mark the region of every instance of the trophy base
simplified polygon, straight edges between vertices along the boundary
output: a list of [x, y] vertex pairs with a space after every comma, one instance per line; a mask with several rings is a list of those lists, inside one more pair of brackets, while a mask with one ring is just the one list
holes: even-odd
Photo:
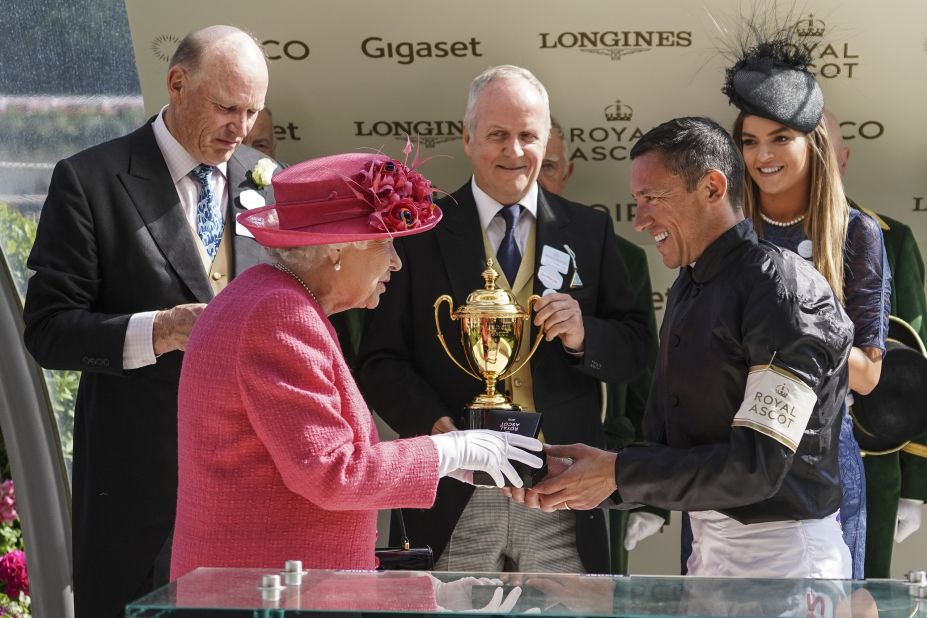
[[[482, 407], [478, 404], [472, 404], [464, 408], [460, 422], [460, 426], [465, 429], [486, 429], [523, 435], [537, 438], [540, 432], [543, 414], [525, 411], [519, 406], [506, 402], [507, 407], [503, 408]], [[537, 469], [516, 461], [510, 461], [522, 480], [524, 488], [530, 488], [546, 476], [547, 472], [546, 456], [543, 452], [536, 453], [543, 461], [542, 467]], [[474, 483], [481, 485], [496, 485], [489, 474], [476, 471], [474, 475]], [[504, 486], [512, 486], [506, 477]]]
[[521, 411], [522, 407], [511, 402], [503, 395], [498, 395], [489, 396], [485, 394], [481, 394], [465, 408], [465, 414], [468, 409], [479, 410]]

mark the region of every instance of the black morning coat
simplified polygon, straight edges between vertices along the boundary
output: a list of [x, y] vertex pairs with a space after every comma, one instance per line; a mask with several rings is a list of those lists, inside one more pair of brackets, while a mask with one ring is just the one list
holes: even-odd
[[[122, 370], [123, 346], [128, 320], [133, 313], [170, 308], [180, 303], [206, 303], [214, 296], [195, 239], [149, 122], [133, 133], [79, 153], [56, 164], [27, 267], [35, 271], [28, 286], [24, 312], [26, 346], [42, 367], [83, 371], [75, 409], [72, 514], [75, 609], [77, 618], [110, 618], [143, 593], [155, 559], [173, 527], [177, 486], [177, 391], [183, 353], [175, 351], [158, 357], [156, 364], [128, 371]], [[243, 191], [258, 190], [269, 204], [274, 201], [270, 187], [260, 192], [248, 174], [263, 154], [241, 145], [228, 162], [228, 218], [245, 211], [239, 198]], [[234, 275], [261, 260], [262, 251], [253, 239], [235, 234], [233, 242]]]

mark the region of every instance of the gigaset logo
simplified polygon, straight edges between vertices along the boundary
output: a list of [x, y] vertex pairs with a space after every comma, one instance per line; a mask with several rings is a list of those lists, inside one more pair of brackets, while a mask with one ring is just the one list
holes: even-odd
[[395, 59], [398, 64], [409, 65], [420, 59], [456, 57], [456, 58], [473, 57], [482, 57], [479, 47], [482, 43], [473, 36], [469, 40], [451, 41], [439, 41], [435, 42], [423, 41], [412, 42], [408, 41], [395, 42], [385, 41], [382, 37], [372, 36], [364, 39], [361, 43], [360, 50], [366, 57], [376, 59]]

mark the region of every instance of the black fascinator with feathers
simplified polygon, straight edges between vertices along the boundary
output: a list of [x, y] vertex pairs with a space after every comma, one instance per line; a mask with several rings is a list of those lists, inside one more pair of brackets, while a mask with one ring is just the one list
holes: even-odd
[[811, 133], [821, 121], [824, 108], [823, 94], [815, 78], [808, 70], [811, 56], [799, 42], [793, 23], [775, 25], [770, 18], [761, 19], [755, 16], [747, 22], [736, 48], [728, 51], [734, 63], [727, 71], [723, 92], [732, 104], [744, 112], [772, 120], [803, 133]]

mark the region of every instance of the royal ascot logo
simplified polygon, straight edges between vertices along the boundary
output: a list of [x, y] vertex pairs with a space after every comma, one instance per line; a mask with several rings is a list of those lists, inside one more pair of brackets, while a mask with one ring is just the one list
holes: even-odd
[[627, 161], [631, 145], [644, 134], [642, 127], [630, 125], [634, 112], [633, 107], [620, 99], [615, 99], [603, 108], [603, 116], [605, 123], [595, 126], [572, 126], [566, 129], [571, 149], [569, 155], [571, 160], [603, 162], [618, 161]]
[[556, 33], [544, 32], [538, 33], [540, 38], [540, 49], [572, 49], [587, 53], [605, 56], [614, 61], [619, 60], [628, 55], [651, 51], [656, 48], [690, 47], [692, 43], [692, 31], [618, 31], [567, 31]]
[[426, 148], [433, 148], [437, 145], [462, 139], [463, 125], [462, 120], [405, 120], [401, 121], [389, 120], [377, 120], [375, 121], [354, 121], [355, 137], [391, 137], [404, 142], [408, 138]]
[[164, 62], [168, 62], [175, 52], [180, 40], [176, 35], [170, 34], [162, 34], [152, 40], [150, 48], [153, 55]]
[[795, 24], [795, 32], [801, 37], [814, 37], [819, 38], [824, 35], [826, 28], [825, 22], [821, 19], [815, 18], [813, 14], [809, 14], [807, 18], [799, 21]]
[[790, 395], [790, 391], [787, 384], [784, 383], [779, 385], [775, 388], [775, 392], [781, 397], [786, 398]]
[[360, 45], [360, 52], [368, 58], [393, 60], [402, 65], [409, 65], [420, 59], [482, 57], [483, 55], [479, 47], [483, 43], [472, 36], [469, 40], [449, 41], [403, 41], [397, 42], [389, 41], [377, 36], [364, 38]]
[[842, 78], [851, 79], [855, 76], [855, 71], [860, 65], [860, 55], [852, 53], [849, 42], [823, 42], [822, 38], [827, 30], [825, 22], [811, 14], [800, 20], [794, 26], [794, 30], [800, 40], [798, 44], [812, 59], [809, 69], [813, 74], [826, 79]]
[[607, 121], [612, 122], [623, 122], [630, 121], [633, 116], [633, 108], [621, 102], [619, 98], [613, 104], [605, 107], [604, 114]]
[[[642, 128], [631, 124], [634, 114], [633, 106], [617, 98], [603, 108], [603, 116], [606, 124], [595, 126], [572, 126], [565, 129], [570, 145], [569, 159], [589, 162], [603, 162], [611, 165], [615, 162], [628, 162], [631, 146], [645, 133]], [[600, 210], [612, 217], [615, 224], [632, 222], [638, 205], [632, 200], [625, 202], [617, 202], [610, 200], [602, 202], [588, 204], [593, 208]]]

